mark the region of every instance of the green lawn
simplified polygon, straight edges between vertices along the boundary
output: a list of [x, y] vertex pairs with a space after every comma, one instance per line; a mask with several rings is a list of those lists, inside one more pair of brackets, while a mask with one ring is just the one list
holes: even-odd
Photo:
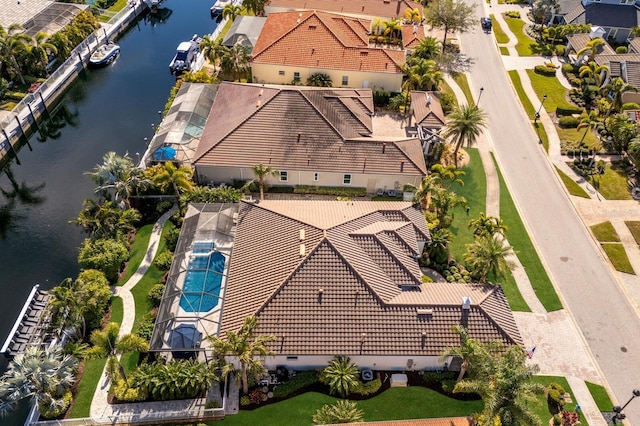
[[510, 40], [508, 36], [502, 29], [499, 23], [495, 18], [495, 17], [492, 13], [490, 16], [492, 20], [492, 30], [498, 44], [505, 44], [509, 42]]
[[111, 315], [110, 322], [115, 322], [121, 325], [123, 318], [124, 313], [123, 310], [123, 302], [121, 298], [116, 296], [111, 296]]
[[508, 71], [513, 85], [526, 113], [531, 121], [534, 129], [546, 152], [548, 152], [549, 146], [548, 136], [543, 126], [539, 122], [535, 121], [535, 114], [537, 111], [524, 91], [520, 77], [517, 70]]
[[[452, 256], [462, 263], [467, 244], [473, 243], [474, 239], [473, 232], [467, 225], [470, 220], [479, 216], [480, 212], [486, 212], [486, 179], [479, 153], [477, 149], [466, 149], [471, 161], [462, 169], [467, 173], [463, 178], [464, 186], [454, 186], [455, 191], [466, 198], [470, 209], [468, 217], [464, 207], [459, 207], [454, 210], [454, 220], [450, 229], [454, 236], [450, 244], [450, 252]], [[530, 309], [520, 294], [512, 274], [508, 273], [506, 277], [492, 280], [501, 283], [510, 306], [512, 310], [529, 312]]]
[[517, 52], [519, 56], [534, 56], [534, 52], [532, 51], [531, 46], [537, 43], [527, 35], [525, 34], [524, 29], [525, 23], [522, 19], [506, 17], [505, 15], [505, 20], [507, 24], [512, 32], [516, 37], [518, 41], [515, 47]]
[[125, 284], [131, 276], [135, 273], [142, 261], [146, 253], [151, 233], [153, 228], [153, 224], [149, 224], [142, 227], [137, 231], [136, 236], [131, 248], [129, 260], [126, 268], [122, 276], [116, 285], [121, 286]]
[[[426, 388], [416, 386], [404, 388], [391, 388], [376, 397], [366, 400], [357, 402], [359, 408], [364, 411], [364, 421], [398, 420], [407, 419], [467, 416], [482, 410], [483, 404], [481, 400], [469, 401], [459, 401], [445, 396]], [[278, 403], [268, 405], [251, 411], [242, 409], [237, 415], [228, 416], [221, 422], [209, 422], [210, 425], [226, 425], [297, 426], [303, 424], [311, 424], [311, 419], [313, 415], [322, 405], [334, 403], [337, 399], [323, 394], [312, 392], [308, 392]]]
[[496, 162], [496, 167], [500, 181], [500, 216], [508, 227], [507, 236], [509, 242], [513, 247], [528, 276], [532, 286], [538, 298], [548, 312], [562, 309], [563, 307], [532, 243], [502, 176], [499, 168]]
[[544, 76], [536, 73], [532, 70], [526, 70], [534, 90], [537, 94], [540, 101], [541, 101], [546, 93], [547, 97], [544, 103], [544, 107], [547, 112], [554, 113], [558, 107], [565, 108], [575, 108], [577, 107], [569, 102], [566, 97], [567, 90], [558, 80], [555, 76]]
[[457, 73], [454, 77], [454, 79], [459, 86], [463, 92], [468, 104], [475, 104], [476, 101], [473, 98], [467, 79], [466, 74], [461, 73]]
[[602, 175], [596, 175], [592, 176], [590, 181], [607, 200], [631, 200], [632, 198], [628, 187], [626, 174], [614, 164], [606, 164], [605, 169], [605, 173]]
[[[566, 392], [568, 392], [572, 397], [573, 403], [566, 403], [564, 407], [566, 411], [575, 411], [576, 402], [573, 396], [572, 390], [565, 377], [555, 376], [534, 376], [533, 381], [542, 385], [547, 386], [551, 383], [556, 383], [562, 386]], [[533, 405], [533, 409], [534, 411], [542, 421], [542, 425], [547, 425], [549, 420], [552, 416], [548, 408], [545, 396], [539, 396], [537, 404]], [[589, 425], [583, 415], [581, 416], [580, 423], [584, 426]]]
[[504, 46], [499, 46], [499, 50], [501, 55], [505, 56], [509, 56], [510, 54], [508, 48]]
[[585, 383], [591, 394], [599, 410], [603, 412], [612, 411], [613, 404], [606, 390], [603, 386], [586, 381]]
[[567, 128], [561, 128], [556, 125], [556, 131], [561, 142], [561, 146], [566, 149], [578, 149], [581, 141], [582, 141], [582, 146], [589, 150], [600, 151], [602, 146], [598, 139], [592, 131], [587, 131], [586, 136], [582, 139], [585, 134], [585, 129]]
[[640, 221], [625, 221], [625, 225], [627, 226], [629, 230], [632, 234], [636, 243], [640, 245]]
[[635, 275], [635, 273], [624, 248], [623, 244], [619, 243], [605, 243], [600, 244], [607, 255], [615, 269], [620, 272], [631, 274]]
[[584, 189], [576, 182], [570, 177], [561, 170], [554, 166], [560, 178], [567, 189], [570, 195], [576, 196], [584, 198], [590, 198]]
[[596, 239], [600, 242], [620, 242], [620, 239], [610, 221], [607, 221], [602, 223], [590, 226], [590, 228], [594, 235]]
[[93, 360], [86, 360], [84, 363], [84, 371], [76, 393], [74, 399], [73, 404], [69, 412], [69, 418], [81, 418], [90, 416], [90, 406], [97, 386], [101, 378], [103, 378], [102, 373], [107, 359], [95, 359]]
[[441, 93], [444, 93], [452, 95], [454, 100], [454, 107], [458, 105], [458, 101], [451, 87], [443, 80], [439, 85], [439, 89]]

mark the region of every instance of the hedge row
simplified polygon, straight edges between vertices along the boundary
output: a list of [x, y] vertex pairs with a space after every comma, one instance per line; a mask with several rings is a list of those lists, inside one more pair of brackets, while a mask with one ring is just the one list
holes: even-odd
[[296, 185], [293, 193], [300, 194], [308, 194], [329, 195], [347, 197], [362, 197], [366, 195], [366, 188], [361, 188], [353, 187], [355, 188], [335, 187], [328, 187], [304, 185]]
[[273, 391], [274, 398], [279, 399], [283, 399], [288, 397], [299, 391], [319, 382], [320, 372], [316, 370], [307, 370], [299, 372], [289, 380], [283, 384], [276, 386]]

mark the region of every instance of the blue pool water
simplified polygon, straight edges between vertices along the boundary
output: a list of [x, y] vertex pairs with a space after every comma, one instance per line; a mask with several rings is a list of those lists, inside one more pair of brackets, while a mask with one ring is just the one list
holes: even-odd
[[[179, 304], [181, 308], [187, 312], [206, 312], [211, 310], [218, 304], [219, 296], [225, 264], [225, 256], [218, 252], [214, 252], [207, 256], [197, 256], [192, 259], [188, 267], [183, 288], [183, 292]], [[194, 246], [194, 253], [198, 250], [205, 250], [204, 246], [196, 247], [197, 242]], [[213, 243], [209, 243], [212, 245], [206, 251], [213, 249]]]

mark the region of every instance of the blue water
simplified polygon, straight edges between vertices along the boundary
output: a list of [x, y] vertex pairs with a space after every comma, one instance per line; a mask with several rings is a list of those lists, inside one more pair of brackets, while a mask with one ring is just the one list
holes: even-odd
[[[180, 307], [187, 312], [206, 312], [211, 310], [217, 306], [220, 292], [225, 264], [225, 256], [218, 252], [214, 252], [208, 256], [197, 256], [190, 261], [187, 271], [183, 288], [183, 293], [180, 300]], [[194, 243], [194, 254], [198, 250], [204, 250], [206, 245], [197, 245], [200, 243]], [[213, 248], [213, 243], [210, 243], [210, 247]]]

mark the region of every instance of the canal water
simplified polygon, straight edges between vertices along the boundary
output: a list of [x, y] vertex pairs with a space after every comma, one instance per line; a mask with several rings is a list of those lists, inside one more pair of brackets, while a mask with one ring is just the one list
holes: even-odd
[[[142, 155], [153, 134], [153, 124], [157, 124], [175, 79], [169, 72], [168, 66], [180, 41], [189, 41], [194, 34], [202, 35], [212, 33], [217, 23], [211, 19], [209, 10], [213, 0], [167, 0], [160, 18], [143, 17], [117, 41], [121, 48], [121, 54], [114, 63], [102, 69], [88, 70], [72, 85], [55, 108], [50, 109], [51, 119], [41, 125], [13, 160], [0, 171], [0, 311], [0, 340], [4, 341], [32, 286], [39, 283], [42, 289], [49, 289], [68, 277], [76, 278], [79, 269], [77, 263], [78, 248], [85, 237], [76, 226], [68, 223], [81, 209], [83, 200], [94, 196], [94, 186], [84, 173], [93, 169], [107, 151], [114, 151], [121, 155], [128, 153], [135, 161], [138, 154]], [[3, 419], [1, 425], [12, 424]]]

